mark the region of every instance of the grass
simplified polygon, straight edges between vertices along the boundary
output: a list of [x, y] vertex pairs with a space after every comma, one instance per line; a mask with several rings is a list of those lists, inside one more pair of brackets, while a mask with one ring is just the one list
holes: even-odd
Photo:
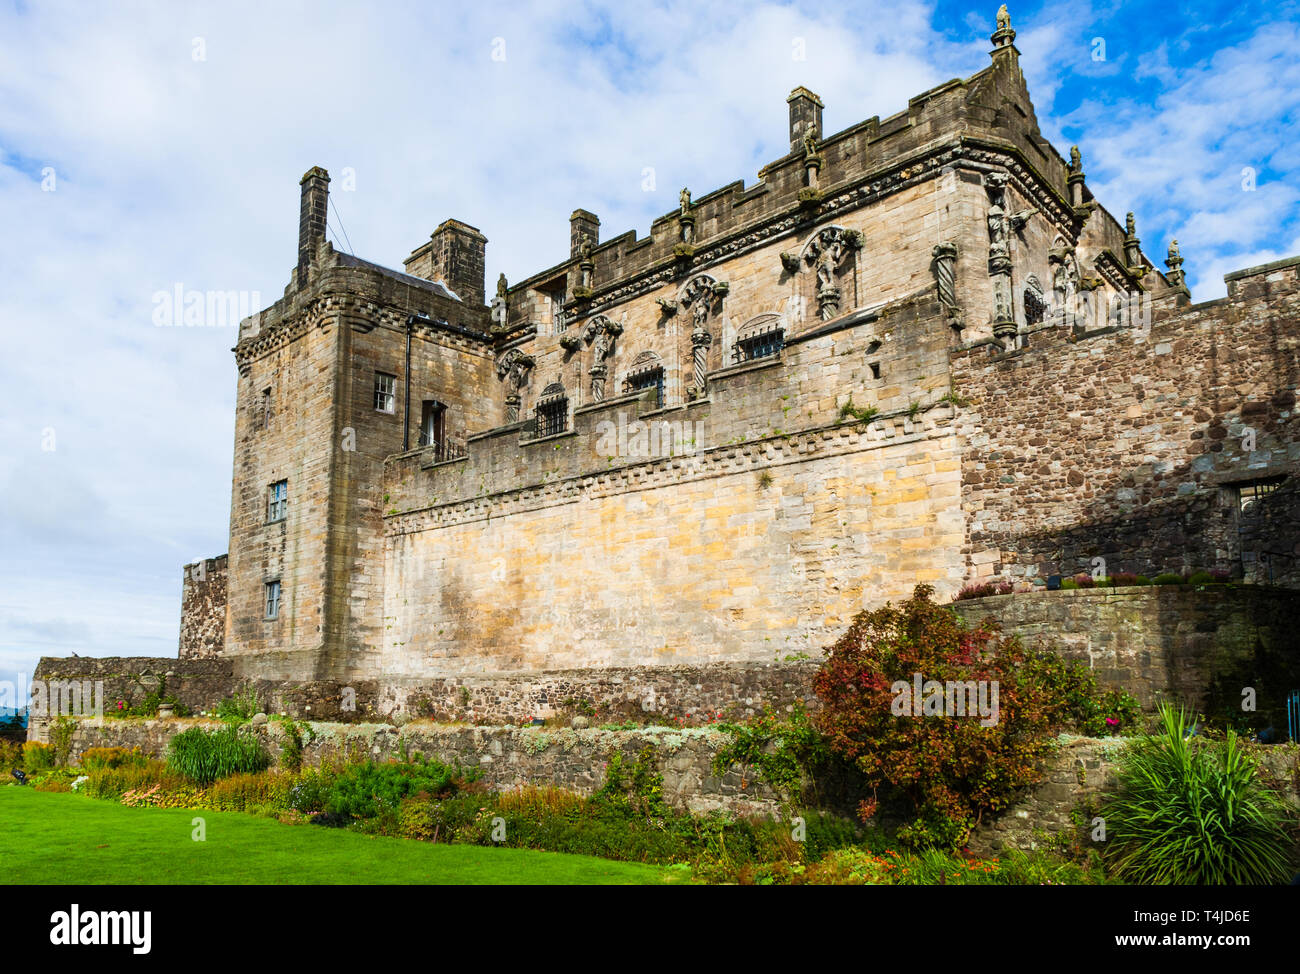
[[[687, 870], [528, 850], [425, 843], [406, 839], [375, 837], [309, 825], [291, 826], [241, 813], [129, 807], [72, 794], [45, 793], [14, 786], [0, 788], [0, 882], [11, 884], [141, 885], [160, 884], [346, 884], [546, 884], [567, 885], [663, 884], [687, 879]], [[199, 816], [206, 822], [206, 842], [192, 840], [192, 820]]]

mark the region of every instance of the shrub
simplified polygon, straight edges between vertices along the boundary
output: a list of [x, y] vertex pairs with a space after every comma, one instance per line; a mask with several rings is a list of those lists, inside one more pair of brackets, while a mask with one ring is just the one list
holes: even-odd
[[1188, 576], [1187, 581], [1188, 584], [1199, 585], [1214, 583], [1216, 579], [1209, 571], [1197, 571]]
[[168, 766], [197, 784], [205, 786], [220, 778], [233, 774], [259, 771], [268, 767], [270, 760], [261, 741], [254, 736], [242, 732], [235, 726], [209, 732], [202, 727], [194, 727], [173, 737], [168, 748]]
[[1096, 581], [1090, 573], [1079, 573], [1074, 576], [1075, 587], [1083, 589], [1092, 588], [1096, 587]]
[[246, 811], [257, 808], [262, 810], [285, 811], [290, 809], [290, 792], [292, 777], [281, 772], [234, 773], [215, 781], [205, 789], [201, 799], [201, 807], [217, 810]]
[[814, 772], [831, 756], [825, 740], [812, 724], [804, 708], [799, 705], [788, 718], [767, 706], [761, 714], [742, 724], [723, 723], [718, 728], [732, 737], [730, 742], [717, 750], [712, 760], [712, 770], [715, 776], [722, 777], [732, 765], [740, 765], [743, 781], [752, 773], [770, 787], [780, 798], [799, 804], [815, 786]]
[[1160, 573], [1153, 580], [1153, 584], [1158, 585], [1183, 585], [1186, 581], [1182, 575], [1174, 573]]
[[1134, 584], [1141, 586], [1147, 586], [1152, 584], [1151, 579], [1144, 575], [1140, 574], [1136, 576]]
[[1020, 669], [1021, 678], [1037, 682], [1051, 701], [1050, 718], [1053, 724], [1071, 729], [1085, 736], [1099, 737], [1119, 734], [1136, 726], [1141, 714], [1140, 702], [1122, 689], [1098, 687], [1094, 670], [1081, 661], [1070, 661], [1051, 651], [1041, 651], [1027, 656]]
[[1011, 594], [1014, 590], [1013, 584], [1005, 581], [997, 582], [990, 581], [982, 583], [967, 583], [954, 597], [954, 601], [987, 597], [997, 595]]
[[1110, 576], [1107, 583], [1112, 587], [1131, 586], [1139, 584], [1139, 576], [1133, 573], [1119, 572]]
[[230, 697], [223, 699], [215, 709], [216, 716], [223, 721], [233, 724], [241, 724], [246, 723], [255, 715], [261, 711], [261, 703], [255, 688], [250, 684], [241, 690], [236, 692]]
[[125, 763], [117, 767], [104, 767], [87, 770], [89, 779], [84, 786], [84, 793], [95, 798], [119, 800], [127, 793], [145, 791], [154, 787], [180, 788], [185, 784], [185, 779], [167, 768], [166, 763], [146, 758], [136, 763]]
[[1190, 737], [1186, 713], [1167, 704], [1160, 708], [1161, 732], [1132, 744], [1121, 757], [1117, 774], [1119, 790], [1103, 807], [1108, 834], [1105, 855], [1121, 880], [1141, 884], [1248, 884], [1284, 882], [1290, 873], [1294, 848], [1288, 831], [1295, 819], [1284, 800], [1261, 781], [1254, 760], [1245, 753], [1232, 730], [1221, 743]]
[[[1016, 673], [1025, 656], [1017, 641], [982, 626], [968, 630], [955, 613], [931, 601], [932, 587], [920, 584], [909, 601], [860, 614], [833, 647], [813, 683], [824, 705], [815, 722], [835, 751], [858, 766], [874, 794], [860, 805], [860, 816], [866, 821], [878, 810], [874, 789], [892, 785], [912, 803], [915, 819], [899, 836], [916, 845], [958, 845], [983, 814], [1005, 808], [1018, 788], [1039, 780], [1037, 761], [1047, 753], [1055, 703], [1039, 681], [1021, 680]], [[998, 688], [998, 718], [990, 727], [976, 717], [946, 718], [896, 713], [894, 703], [912, 684], [914, 673], [940, 683], [940, 698], [946, 681], [977, 681]]]
[[57, 755], [54, 747], [40, 742], [31, 741], [24, 743], [22, 750], [24, 767], [28, 774], [37, 773], [53, 769], [57, 766]]
[[138, 747], [129, 749], [121, 747], [86, 748], [81, 757], [81, 766], [87, 770], [106, 768], [117, 768], [127, 764], [141, 764], [146, 760]]
[[1075, 590], [1079, 588], [1078, 582], [1073, 578], [1064, 578], [1061, 583], [1061, 590]]
[[[435, 761], [416, 761], [360, 764], [347, 767], [332, 780], [324, 804], [324, 809], [329, 812], [364, 818], [376, 817], [384, 811], [395, 813], [405, 798], [423, 793], [433, 796], [455, 794], [462, 780], [468, 780], [459, 767], [445, 765]], [[307, 810], [295, 805], [301, 811]]]

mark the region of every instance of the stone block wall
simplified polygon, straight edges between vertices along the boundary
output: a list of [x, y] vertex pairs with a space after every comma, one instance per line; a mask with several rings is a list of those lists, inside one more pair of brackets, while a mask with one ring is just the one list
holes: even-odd
[[228, 555], [199, 561], [183, 567], [182, 604], [178, 655], [182, 658], [208, 658], [221, 655], [225, 645], [228, 570]]
[[1149, 710], [1163, 697], [1218, 716], [1240, 716], [1243, 687], [1256, 689], [1257, 719], [1251, 723], [1261, 729], [1271, 723], [1281, 733], [1286, 732], [1285, 701], [1287, 693], [1300, 688], [1300, 602], [1291, 591], [1250, 586], [1163, 586], [1045, 591], [955, 602], [952, 607], [971, 624], [992, 617], [1005, 632], [1019, 634], [1027, 647], [1041, 642], [1067, 657], [1088, 662], [1103, 684], [1127, 689]]
[[[1057, 326], [1032, 334], [1029, 347], [1002, 354], [990, 346], [966, 348], [953, 355], [953, 384], [970, 405], [959, 416], [964, 442], [962, 504], [968, 523], [968, 554], [972, 576], [1030, 577], [1092, 570], [1094, 557], [1104, 559], [1104, 572], [1160, 573], [1222, 568], [1242, 577], [1294, 585], [1300, 578], [1300, 513], [1293, 481], [1300, 466], [1300, 429], [1295, 408], [1300, 376], [1300, 258], [1234, 276], [1230, 298], [1172, 312], [1149, 327], [1109, 329], [1082, 335]], [[1243, 486], [1289, 478], [1290, 487], [1260, 500], [1252, 513], [1243, 514], [1239, 500]], [[1272, 565], [1261, 570], [1260, 555], [1267, 553]]]

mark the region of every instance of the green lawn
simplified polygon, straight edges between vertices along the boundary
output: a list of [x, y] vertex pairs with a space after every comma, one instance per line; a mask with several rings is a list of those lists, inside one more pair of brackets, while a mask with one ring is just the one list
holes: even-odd
[[[661, 884], [685, 879], [686, 871], [541, 851], [425, 843], [412, 840], [368, 836], [324, 827], [287, 825], [241, 813], [129, 807], [71, 794], [41, 793], [27, 787], [0, 787], [0, 883], [34, 884]], [[206, 842], [193, 841], [191, 821], [198, 816], [206, 821]]]

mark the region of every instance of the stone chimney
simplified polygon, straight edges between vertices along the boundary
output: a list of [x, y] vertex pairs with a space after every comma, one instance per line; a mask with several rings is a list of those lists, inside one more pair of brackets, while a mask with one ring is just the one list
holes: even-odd
[[314, 166], [301, 178], [300, 216], [297, 271], [297, 282], [300, 287], [306, 282], [308, 270], [315, 258], [317, 249], [326, 236], [329, 174], [323, 168]]
[[577, 257], [579, 253], [583, 239], [588, 239], [593, 248], [598, 245], [600, 221], [594, 213], [581, 209], [577, 209], [570, 215], [571, 233], [571, 257]]
[[819, 140], [825, 137], [822, 122], [823, 103], [819, 97], [804, 87], [796, 87], [788, 97], [791, 152], [801, 151], [804, 133], [811, 127], [815, 127]]
[[482, 306], [485, 302], [485, 247], [487, 240], [478, 229], [455, 219], [445, 221], [434, 231], [428, 244], [418, 249], [406, 262], [407, 272], [428, 279], [441, 281], [467, 305]]

